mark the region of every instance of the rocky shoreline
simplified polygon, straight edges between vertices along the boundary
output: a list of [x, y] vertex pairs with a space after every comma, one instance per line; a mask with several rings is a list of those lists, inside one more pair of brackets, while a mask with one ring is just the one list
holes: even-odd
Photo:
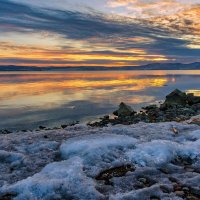
[[112, 118], [111, 119], [109, 115], [104, 116], [100, 121], [92, 123], [88, 123], [89, 126], [97, 127], [101, 127], [106, 126], [109, 124], [113, 125], [120, 124], [126, 125], [135, 124], [141, 122], [149, 123], [166, 122], [174, 121], [179, 122], [184, 121], [189, 119], [193, 116], [199, 115], [200, 113], [200, 97], [198, 96], [194, 96], [194, 94], [187, 94], [177, 89], [167, 95], [165, 100], [163, 104], [157, 105], [151, 105], [144, 107], [138, 112], [134, 111], [134, 109], [122, 102], [119, 106], [118, 110], [117, 110], [112, 113], [116, 116]]
[[[109, 125], [114, 125], [118, 124], [127, 125], [135, 124], [141, 122], [150, 123], [167, 122], [174, 121], [179, 122], [188, 120], [192, 117], [200, 114], [200, 97], [193, 94], [192, 93], [188, 94], [177, 89], [174, 90], [174, 91], [167, 95], [165, 100], [163, 104], [158, 105], [154, 104], [141, 108], [141, 111], [137, 112], [127, 104], [123, 102], [120, 103], [118, 110], [113, 112], [114, 118], [109, 115], [106, 115], [99, 120], [94, 122], [88, 122], [87, 125], [93, 127], [104, 127]], [[48, 130], [55, 130], [64, 129], [67, 127], [73, 126], [80, 123], [79, 121], [74, 121], [74, 122], [63, 124], [59, 127], [55, 127], [51, 128], [43, 126], [39, 126], [35, 131]], [[0, 130], [0, 134], [9, 134], [13, 132], [8, 129]], [[27, 132], [33, 130], [21, 130], [20, 132]], [[200, 121], [193, 122], [200, 125]]]

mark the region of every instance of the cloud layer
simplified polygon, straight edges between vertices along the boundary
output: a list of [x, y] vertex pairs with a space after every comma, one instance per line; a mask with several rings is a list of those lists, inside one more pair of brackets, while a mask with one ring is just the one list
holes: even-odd
[[[124, 0], [107, 0], [105, 10], [100, 12], [97, 7], [77, 10], [71, 9], [60, 9], [59, 6], [62, 7], [61, 3], [65, 3], [65, 1], [58, 1], [56, 8], [33, 5], [30, 0], [28, 4], [24, 4], [24, 1], [1, 0], [0, 3], [0, 40], [1, 44], [0, 55], [0, 64], [35, 65], [48, 65], [63, 66], [67, 65], [74, 66], [81, 65], [93, 66], [97, 65], [110, 66], [136, 65], [154, 62], [191, 62], [199, 60], [200, 52], [200, 27], [198, 21], [198, 15], [200, 7], [195, 0], [188, 3], [186, 1], [170, 0], [161, 1], [157, 0], [136, 0], [132, 1]], [[154, 11], [160, 10], [159, 16], [155, 16]], [[121, 11], [129, 11], [122, 16]], [[110, 12], [106, 11], [110, 8]], [[171, 8], [176, 7], [176, 9]]]

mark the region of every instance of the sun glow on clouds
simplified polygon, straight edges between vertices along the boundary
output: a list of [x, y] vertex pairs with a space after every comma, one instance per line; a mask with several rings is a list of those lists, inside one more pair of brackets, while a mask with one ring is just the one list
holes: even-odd
[[107, 5], [114, 8], [119, 7], [123, 7], [126, 14], [133, 17], [139, 17], [146, 18], [154, 16], [159, 16], [175, 14], [176, 13], [192, 7], [192, 6], [197, 4], [200, 3], [199, 0], [189, 0], [191, 1], [185, 0], [109, 0]]
[[40, 4], [38, 0], [33, 1], [17, 0], [2, 0], [0, 3], [0, 64], [28, 65], [45, 66], [125, 66], [129, 65], [133, 66], [155, 62], [191, 62], [199, 61], [200, 53], [200, 25], [199, 21], [200, 5], [200, 0], [194, 0], [188, 1], [182, 0], [113, 0], [93, 1], [92, 6], [90, 0], [81, 1], [77, 0], [72, 1], [66, 0], [61, 0], [55, 1], [49, 0]]
[[[163, 61], [168, 59], [162, 55], [150, 54], [143, 49], [138, 48], [133, 48], [125, 50], [119, 50], [105, 43], [102, 43], [95, 47], [94, 48], [85, 41], [76, 41], [68, 39], [63, 40], [63, 46], [56, 46], [56, 42], [49, 42], [44, 40], [46, 37], [41, 42], [36, 38], [40, 38], [37, 36], [34, 38], [33, 36], [32, 44], [23, 44], [20, 42], [17, 44], [13, 42], [1, 42], [1, 46], [0, 55], [2, 62], [6, 64], [12, 64], [11, 60], [15, 60], [19, 62], [18, 65], [26, 65], [33, 66], [31, 65], [50, 66], [61, 66], [65, 65], [76, 66], [76, 65], [81, 66], [87, 65], [88, 66], [100, 66], [104, 65], [109, 66], [123, 66], [128, 64], [131, 65], [135, 65], [135, 62], [146, 61]], [[123, 42], [128, 40], [135, 43], [141, 43], [142, 41], [151, 42], [148, 38], [136, 37], [135, 38], [121, 39], [115, 42]]]

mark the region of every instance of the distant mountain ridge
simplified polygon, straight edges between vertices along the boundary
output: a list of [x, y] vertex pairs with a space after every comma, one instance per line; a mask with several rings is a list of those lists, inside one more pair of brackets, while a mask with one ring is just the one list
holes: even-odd
[[116, 67], [112, 67], [96, 66], [92, 67], [88, 66], [72, 67], [42, 67], [28, 66], [24, 66], [6, 65], [0, 66], [0, 71], [104, 71], [113, 70], [117, 71], [122, 70], [200, 70], [200, 62], [195, 62], [193, 63], [188, 64], [176, 63], [154, 63], [145, 65], [137, 66], [132, 66]]

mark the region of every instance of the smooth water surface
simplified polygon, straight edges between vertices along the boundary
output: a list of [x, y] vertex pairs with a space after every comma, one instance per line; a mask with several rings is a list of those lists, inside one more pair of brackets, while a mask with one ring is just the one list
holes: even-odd
[[32, 72], [0, 73], [0, 129], [18, 130], [27, 129], [35, 129], [41, 125], [50, 127], [59, 126], [68, 122], [72, 122], [77, 120], [84, 122], [96, 119], [100, 116], [112, 113], [117, 107], [119, 103], [123, 101], [132, 106], [137, 110], [142, 106], [163, 100], [167, 94], [176, 88], [189, 92], [193, 92], [197, 95], [200, 95], [200, 71], [113, 71], [99, 72]]

